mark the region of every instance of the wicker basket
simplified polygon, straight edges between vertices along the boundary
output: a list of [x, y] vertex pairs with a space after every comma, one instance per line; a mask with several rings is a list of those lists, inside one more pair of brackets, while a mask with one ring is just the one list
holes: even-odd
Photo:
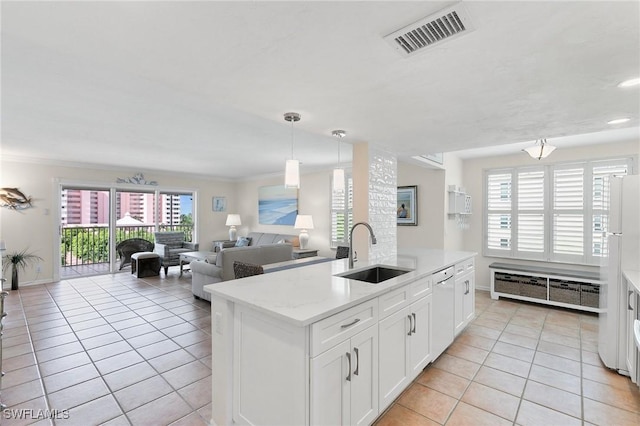
[[498, 272], [494, 272], [494, 291], [502, 293], [518, 295], [520, 291], [519, 276], [515, 275]]
[[580, 303], [582, 306], [586, 306], [595, 308], [599, 308], [599, 301], [600, 285], [596, 284], [590, 284], [583, 283], [581, 286]]
[[538, 277], [522, 276], [520, 283], [520, 295], [528, 297], [546, 300], [547, 298], [547, 279]]
[[549, 300], [569, 304], [580, 305], [580, 296], [581, 284], [577, 282], [555, 279], [550, 279], [549, 286]]

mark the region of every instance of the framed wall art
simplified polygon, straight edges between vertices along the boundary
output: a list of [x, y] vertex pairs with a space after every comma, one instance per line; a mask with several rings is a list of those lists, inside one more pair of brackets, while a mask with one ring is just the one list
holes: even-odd
[[215, 212], [222, 212], [226, 211], [226, 197], [216, 196], [214, 196], [212, 200], [212, 210]]
[[397, 188], [397, 225], [408, 226], [417, 226], [418, 224], [417, 186], [401, 186]]
[[294, 225], [298, 210], [298, 191], [294, 188], [285, 188], [283, 184], [273, 186], [264, 186], [259, 188], [258, 197], [258, 215], [260, 224], [275, 225]]

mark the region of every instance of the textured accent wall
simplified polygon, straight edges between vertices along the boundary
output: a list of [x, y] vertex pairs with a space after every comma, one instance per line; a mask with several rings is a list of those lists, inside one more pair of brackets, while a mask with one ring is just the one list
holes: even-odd
[[369, 151], [369, 204], [368, 221], [374, 230], [377, 238], [377, 245], [372, 245], [369, 251], [369, 260], [375, 262], [385, 257], [397, 254], [397, 226], [396, 222], [397, 198], [397, 158], [389, 153], [370, 146]]

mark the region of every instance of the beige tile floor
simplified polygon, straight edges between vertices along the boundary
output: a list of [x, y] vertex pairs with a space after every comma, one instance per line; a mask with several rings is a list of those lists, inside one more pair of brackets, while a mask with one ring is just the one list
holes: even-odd
[[[9, 316], [4, 320], [2, 401], [9, 406], [0, 419], [2, 425], [42, 424], [79, 425], [205, 425], [211, 415], [211, 343], [210, 304], [192, 298], [189, 273], [179, 279], [177, 272], [170, 270], [169, 276], [137, 279], [126, 273], [74, 279], [46, 285], [30, 286], [14, 292], [5, 300]], [[486, 292], [476, 292], [477, 318], [456, 340], [440, 358], [425, 370], [378, 421], [378, 425], [483, 425], [517, 424], [566, 425], [579, 424], [640, 425], [640, 393], [630, 380], [602, 368], [597, 355], [597, 316], [509, 301], [492, 301]], [[57, 410], [59, 420], [44, 419], [40, 410]]]
[[640, 390], [630, 380], [603, 367], [597, 354], [598, 332], [597, 315], [506, 300], [492, 301], [487, 292], [477, 291], [476, 296], [476, 318], [443, 354], [429, 366], [377, 421], [377, 426], [398, 425], [566, 425], [640, 425]]

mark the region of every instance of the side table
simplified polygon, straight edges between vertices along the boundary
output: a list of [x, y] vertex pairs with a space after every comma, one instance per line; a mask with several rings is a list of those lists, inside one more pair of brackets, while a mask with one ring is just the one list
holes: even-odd
[[318, 255], [318, 250], [316, 249], [301, 249], [297, 248], [299, 249], [293, 249], [292, 254], [293, 259], [300, 259], [309, 257], [313, 257]]

